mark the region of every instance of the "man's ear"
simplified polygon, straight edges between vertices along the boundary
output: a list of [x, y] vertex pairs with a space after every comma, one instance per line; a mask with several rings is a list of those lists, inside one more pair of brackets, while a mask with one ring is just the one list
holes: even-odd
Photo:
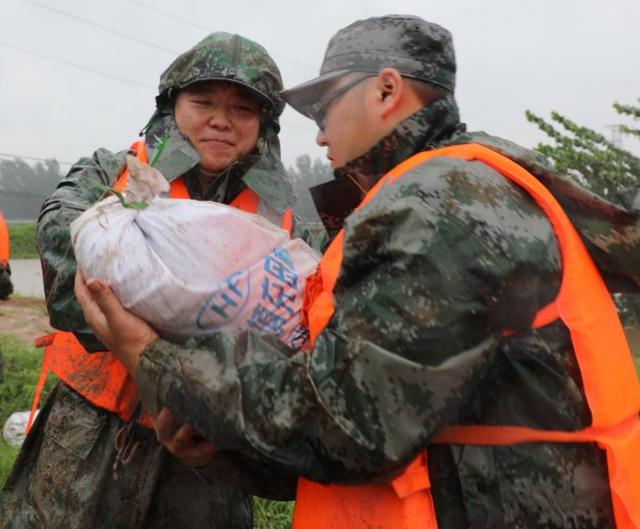
[[382, 111], [381, 116], [384, 118], [388, 116], [399, 107], [403, 99], [406, 86], [404, 80], [398, 71], [393, 68], [385, 68], [381, 70], [376, 78], [376, 95], [380, 102]]

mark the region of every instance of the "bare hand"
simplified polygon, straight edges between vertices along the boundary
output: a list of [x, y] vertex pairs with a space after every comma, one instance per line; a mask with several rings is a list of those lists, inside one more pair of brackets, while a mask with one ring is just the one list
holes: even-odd
[[114, 354], [121, 360], [131, 374], [135, 372], [141, 355], [147, 345], [151, 344], [158, 338], [158, 334], [143, 320], [124, 308], [106, 283], [98, 279], [90, 279], [86, 281], [78, 269], [75, 279], [75, 294], [87, 322], [93, 330], [97, 338]]
[[165, 407], [160, 412], [154, 420], [154, 426], [158, 441], [165, 446], [168, 451], [186, 465], [194, 467], [200, 467], [209, 463], [213, 458], [216, 451], [216, 447], [208, 441], [198, 438], [196, 433], [190, 425], [186, 424], [179, 425], [175, 417], [169, 409]]

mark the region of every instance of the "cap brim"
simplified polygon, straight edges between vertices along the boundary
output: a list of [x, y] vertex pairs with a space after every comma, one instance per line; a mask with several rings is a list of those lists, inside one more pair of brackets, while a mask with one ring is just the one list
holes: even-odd
[[222, 82], [235, 84], [244, 88], [259, 101], [276, 110], [278, 115], [281, 114], [284, 107], [283, 103], [274, 101], [265, 93], [244, 81], [230, 77], [214, 76], [196, 80], [177, 87], [178, 91], [184, 89], [194, 84], [210, 82]]
[[310, 119], [314, 119], [309, 113], [309, 108], [314, 104], [319, 101], [328, 88], [333, 82], [351, 71], [345, 69], [329, 72], [321, 75], [311, 80], [281, 92], [283, 99], [293, 108]]

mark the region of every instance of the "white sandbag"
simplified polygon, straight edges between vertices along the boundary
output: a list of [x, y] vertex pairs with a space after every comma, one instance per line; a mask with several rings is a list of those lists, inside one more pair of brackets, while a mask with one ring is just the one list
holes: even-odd
[[[31, 411], [15, 411], [7, 419], [3, 427], [3, 436], [7, 444], [14, 447], [20, 447], [25, 439], [26, 433], [26, 428], [28, 420]], [[39, 410], [37, 410], [33, 418], [37, 417]]]
[[235, 333], [251, 328], [273, 334], [289, 345], [297, 348], [306, 340], [307, 332], [300, 324], [300, 313], [305, 279], [317, 266], [319, 255], [300, 239], [290, 240], [287, 233], [261, 217], [218, 203], [191, 200], [160, 198], [159, 193], [168, 191], [169, 185], [159, 172], [129, 157], [129, 186], [125, 195], [126, 202], [144, 202], [149, 205], [145, 209], [125, 208], [117, 196], [110, 196], [83, 213], [71, 226], [72, 241], [79, 268], [86, 278], [102, 278], [108, 282], [124, 306], [146, 320], [162, 335], [169, 338], [199, 336], [222, 330]]

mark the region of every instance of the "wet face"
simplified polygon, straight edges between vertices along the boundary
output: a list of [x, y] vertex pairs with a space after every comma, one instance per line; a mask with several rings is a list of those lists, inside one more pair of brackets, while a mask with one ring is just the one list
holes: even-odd
[[333, 168], [339, 168], [358, 157], [362, 156], [393, 130], [397, 124], [424, 106], [424, 102], [403, 78], [397, 70], [392, 68], [383, 68], [376, 74], [353, 72], [341, 78], [325, 89], [318, 102], [307, 109], [320, 128], [316, 140], [319, 145], [327, 147], [327, 156], [330, 160]]
[[320, 129], [317, 135], [316, 141], [319, 145], [327, 148], [327, 157], [334, 169], [344, 166], [348, 162], [363, 154], [373, 146], [377, 141], [376, 125], [371, 106], [367, 104], [370, 97], [372, 78], [361, 73], [356, 73], [345, 76], [327, 89], [321, 98], [321, 112], [316, 120]]
[[213, 81], [194, 84], [183, 89], [178, 93], [174, 109], [175, 118], [178, 128], [189, 140], [201, 156], [200, 168], [211, 173], [218, 173], [246, 154], [254, 150], [259, 136], [262, 112], [262, 104], [253, 97], [249, 91], [238, 85], [231, 83]]

